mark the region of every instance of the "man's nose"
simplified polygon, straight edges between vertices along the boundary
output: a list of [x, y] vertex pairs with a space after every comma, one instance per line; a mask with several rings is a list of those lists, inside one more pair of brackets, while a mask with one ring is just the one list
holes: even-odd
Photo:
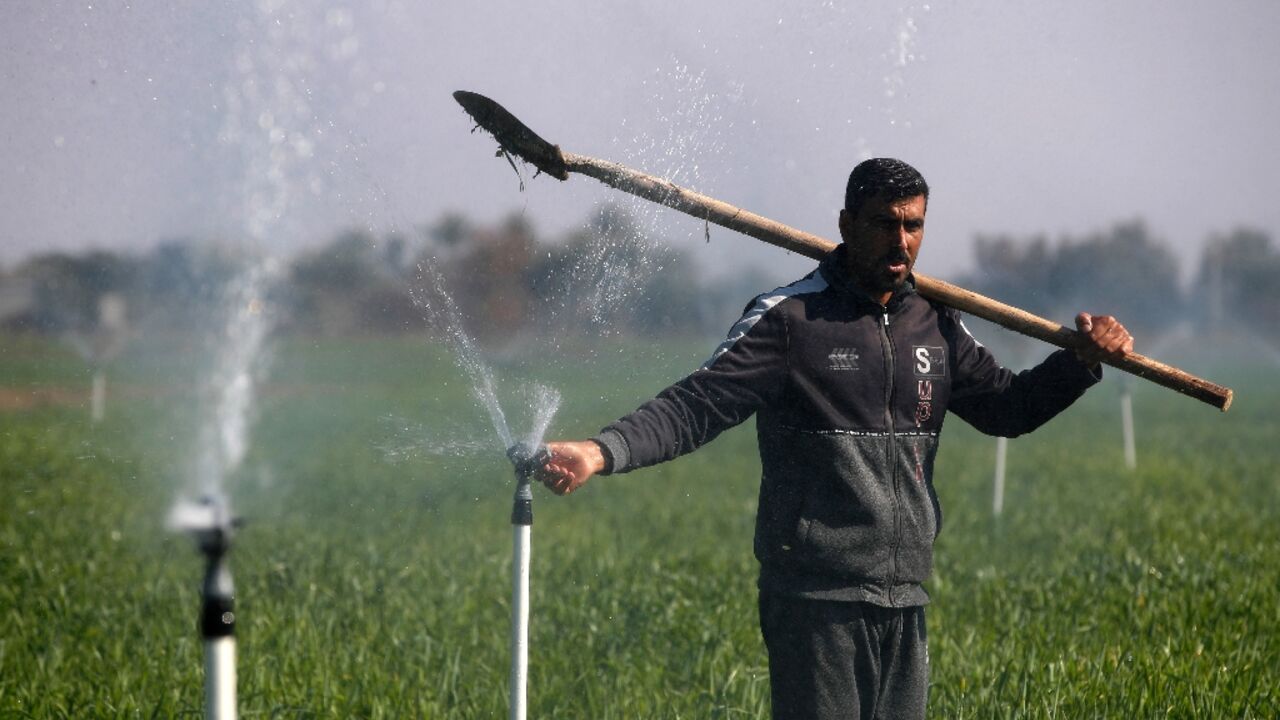
[[897, 247], [903, 250], [907, 250], [912, 236], [910, 231], [903, 225], [899, 225], [896, 241]]

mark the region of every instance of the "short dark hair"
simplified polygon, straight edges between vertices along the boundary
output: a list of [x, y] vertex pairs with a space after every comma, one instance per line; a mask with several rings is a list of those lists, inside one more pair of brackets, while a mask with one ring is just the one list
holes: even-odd
[[856, 217], [865, 201], [884, 192], [890, 201], [922, 195], [927, 203], [929, 192], [928, 186], [922, 175], [912, 166], [900, 160], [889, 158], [874, 158], [859, 163], [850, 174], [846, 188], [845, 199], [845, 208], [851, 216]]

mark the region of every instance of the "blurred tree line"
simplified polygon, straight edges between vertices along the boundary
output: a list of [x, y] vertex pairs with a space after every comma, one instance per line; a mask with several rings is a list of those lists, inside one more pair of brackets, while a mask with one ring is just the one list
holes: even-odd
[[[272, 304], [280, 310], [276, 333], [333, 337], [423, 332], [426, 312], [414, 302], [414, 293], [441, 278], [473, 337], [496, 343], [533, 331], [594, 324], [596, 331], [646, 336], [725, 330], [744, 301], [759, 290], [757, 273], [711, 281], [700, 278], [689, 255], [646, 238], [633, 216], [607, 205], [576, 231], [554, 238], [540, 237], [525, 219], [516, 214], [494, 225], [477, 224], [460, 215], [450, 214], [408, 236], [398, 234], [376, 237], [364, 231], [343, 231], [323, 246], [293, 256], [271, 290]], [[102, 321], [103, 300], [109, 296], [122, 301], [134, 332], [197, 332], [219, 313], [223, 290], [246, 264], [244, 255], [222, 245], [175, 239], [139, 255], [94, 251], [78, 254], [52, 253], [37, 255], [0, 274], [0, 330], [68, 337], [93, 334]]]
[[[572, 328], [646, 336], [724, 332], [752, 296], [772, 286], [761, 272], [744, 272], [710, 281], [697, 272], [688, 253], [648, 240], [632, 216], [615, 207], [604, 207], [578, 230], [555, 238], [540, 237], [524, 219], [515, 215], [495, 225], [479, 225], [460, 215], [448, 215], [409, 236], [344, 232], [321, 247], [292, 258], [274, 291], [274, 300], [283, 310], [277, 333], [343, 336], [423, 332], [424, 314], [412, 294], [435, 275], [443, 278], [472, 335], [495, 344], [532, 331]], [[1245, 228], [1209, 239], [1188, 285], [1181, 283], [1178, 264], [1168, 245], [1136, 220], [1084, 237], [979, 236], [975, 244], [975, 271], [958, 282], [979, 292], [1062, 322], [1079, 309], [1103, 310], [1121, 316], [1137, 336], [1153, 337], [1179, 323], [1231, 325], [1280, 340], [1280, 284], [1270, 280], [1280, 273], [1280, 252], [1266, 233]], [[137, 256], [96, 251], [75, 255], [56, 253], [35, 256], [0, 275], [0, 330], [58, 335], [94, 332], [107, 294], [122, 299], [134, 328], [180, 332], [199, 327], [220, 301], [222, 290], [244, 261], [219, 245], [173, 240]]]
[[961, 285], [1040, 315], [1066, 323], [1079, 310], [1102, 311], [1118, 316], [1138, 337], [1155, 338], [1175, 325], [1231, 327], [1280, 340], [1280, 285], [1270, 280], [1280, 269], [1280, 253], [1268, 235], [1257, 230], [1243, 228], [1209, 238], [1188, 285], [1181, 283], [1178, 262], [1166, 242], [1153, 236], [1142, 221], [1128, 221], [1084, 237], [1065, 236], [1052, 243], [1045, 236], [1017, 237], [1005, 235], [977, 236], [975, 243], [975, 271], [957, 282]]

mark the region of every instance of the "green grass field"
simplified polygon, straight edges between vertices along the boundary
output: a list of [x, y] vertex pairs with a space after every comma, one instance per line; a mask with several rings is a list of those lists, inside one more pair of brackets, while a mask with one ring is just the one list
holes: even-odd
[[[1275, 373], [1224, 368], [1209, 377], [1236, 387], [1237, 402], [1228, 415], [1152, 386], [1135, 387], [1139, 468], [1123, 466], [1116, 385], [1108, 381], [1042, 432], [1011, 442], [1004, 516], [990, 516], [994, 442], [951, 420], [935, 478], [945, 513], [929, 612], [933, 717], [1280, 717], [1280, 424]], [[234, 502], [249, 523], [237, 537], [231, 559], [237, 587], [241, 716], [294, 718], [504, 717], [507, 697], [511, 470], [456, 366], [424, 341], [293, 341], [278, 347], [248, 461], [232, 483]], [[201, 645], [196, 629], [201, 561], [189, 540], [165, 532], [162, 518], [183, 484], [194, 452], [196, 352], [179, 344], [113, 366], [107, 420], [93, 427], [84, 403], [90, 375], [72, 355], [43, 343], [0, 338], [0, 383], [8, 403], [0, 413], [0, 717], [182, 717], [202, 713]], [[599, 479], [567, 500], [536, 490], [533, 538], [530, 716], [597, 718], [766, 718], [767, 666], [757, 628], [751, 536], [759, 466], [749, 425], [680, 461], [629, 475]], [[518, 383], [538, 378], [565, 393], [551, 434], [577, 437], [593, 432], [702, 360], [710, 342], [662, 346], [607, 339], [590, 355], [564, 362], [505, 361], [496, 368], [510, 406]], [[478, 442], [487, 449], [465, 453], [437, 452]]]

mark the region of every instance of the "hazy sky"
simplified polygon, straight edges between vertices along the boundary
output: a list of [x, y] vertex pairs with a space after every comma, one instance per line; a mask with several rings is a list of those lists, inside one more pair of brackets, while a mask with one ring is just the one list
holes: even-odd
[[[1280, 3], [1081, 0], [1073, 2], [790, 3], [733, 1], [616, 3], [572, 2], [134, 2], [19, 0], [7, 4], [0, 46], [0, 263], [45, 249], [144, 248], [173, 237], [226, 238], [284, 252], [325, 240], [341, 227], [408, 230], [453, 209], [490, 223], [514, 210], [550, 234], [580, 226], [596, 203], [621, 196], [588, 179], [519, 181], [452, 101], [450, 91], [469, 88], [497, 99], [546, 138], [576, 152], [630, 163], [795, 226], [832, 238], [846, 172], [872, 154], [902, 157], [922, 169], [934, 190], [921, 270], [943, 275], [969, 267], [971, 239], [978, 233], [1083, 234], [1138, 217], [1177, 248], [1186, 269], [1208, 235], [1241, 225], [1280, 230]], [[690, 248], [706, 267], [752, 261], [786, 277], [809, 263], [719, 229], [705, 245], [700, 224], [669, 211], [644, 211], [645, 226]]]

